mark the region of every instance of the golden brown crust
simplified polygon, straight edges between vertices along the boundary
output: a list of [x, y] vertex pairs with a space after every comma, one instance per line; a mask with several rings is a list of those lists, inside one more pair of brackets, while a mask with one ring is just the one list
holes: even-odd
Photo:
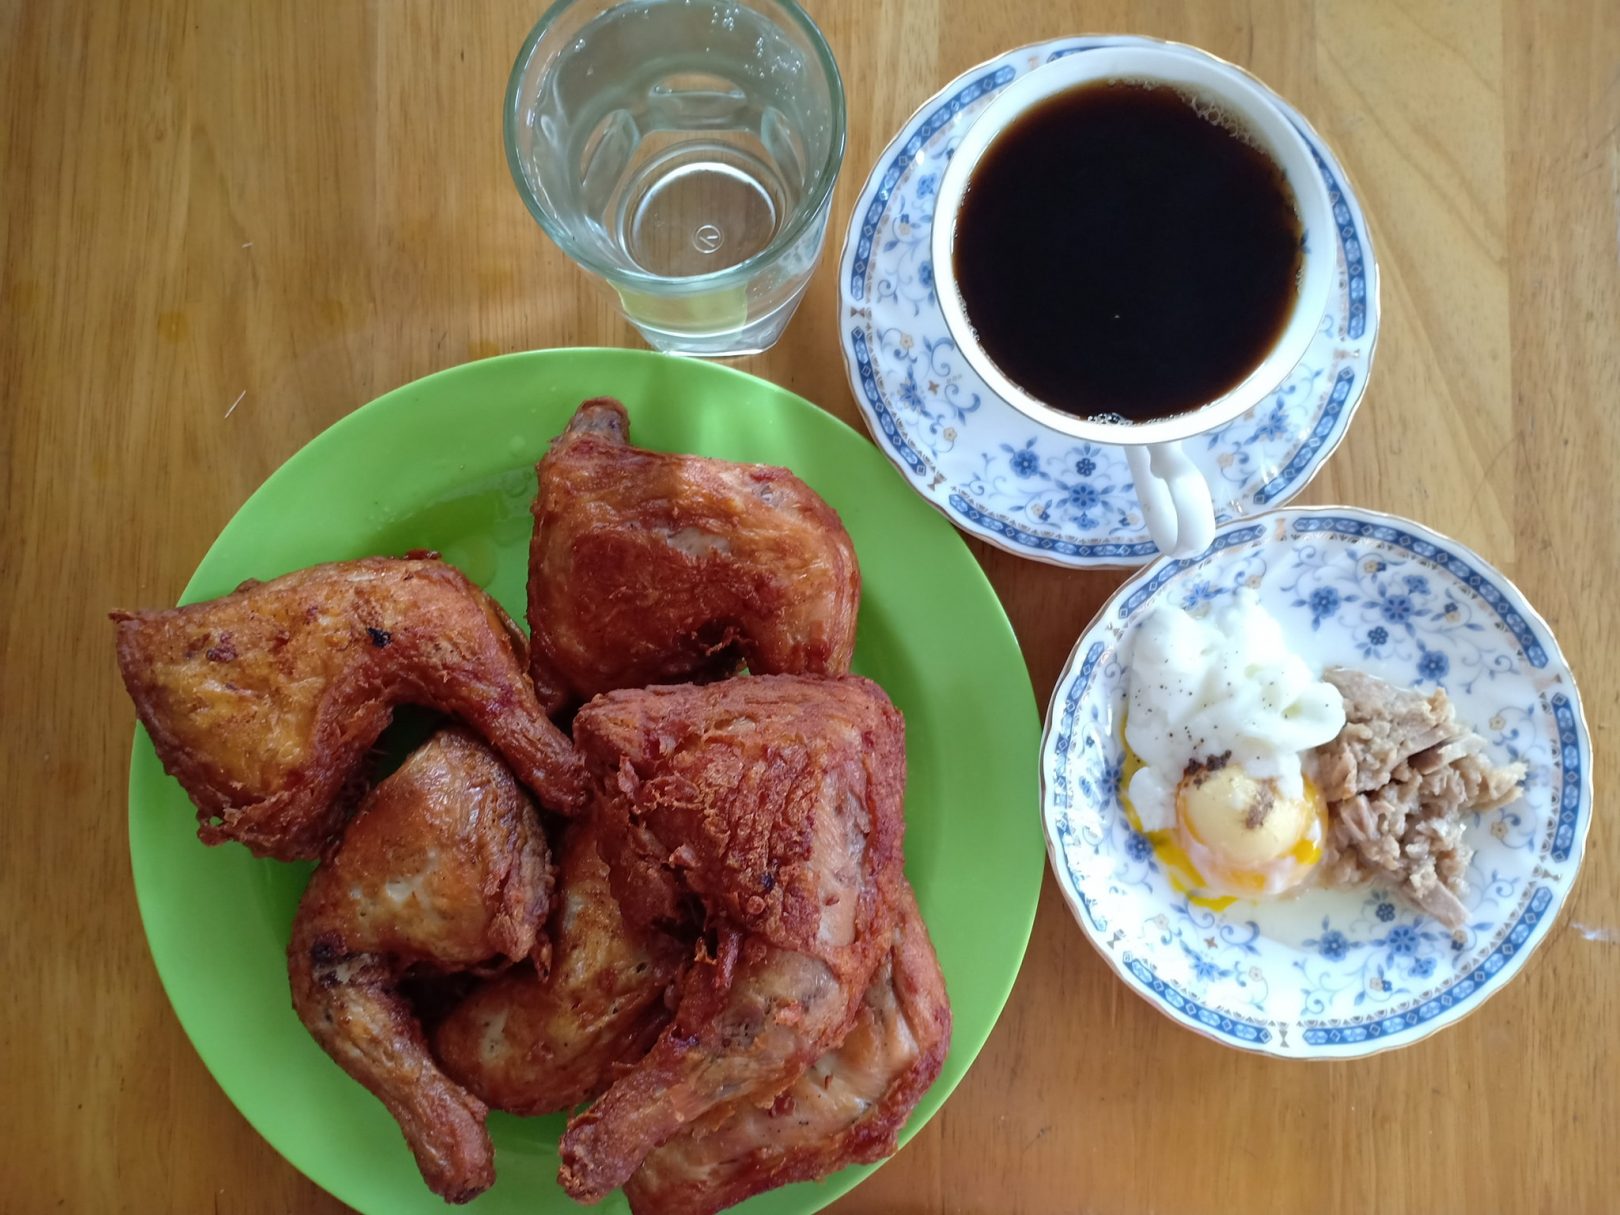
[[903, 885], [893, 935], [893, 948], [868, 987], [862, 1007], [844, 1040], [818, 1060], [773, 1102], [762, 1105], [746, 1098], [723, 1105], [649, 1155], [624, 1188], [635, 1215], [710, 1215], [758, 1193], [793, 1182], [821, 1178], [846, 1165], [873, 1162], [894, 1152], [899, 1129], [941, 1071], [949, 1045], [952, 1018], [939, 966], [909, 885]]
[[552, 887], [549, 854], [532, 806], [506, 769], [481, 741], [461, 731], [444, 731], [422, 746], [366, 798], [335, 851], [315, 872], [299, 906], [287, 955], [294, 1008], [315, 1039], [339, 1065], [380, 1099], [396, 1119], [429, 1187], [452, 1202], [468, 1201], [494, 1182], [493, 1153], [484, 1125], [486, 1105], [440, 1072], [422, 1030], [398, 985], [407, 974], [497, 969], [531, 955]]
[[835, 511], [786, 469], [640, 450], [628, 444], [628, 420], [619, 401], [601, 397], [584, 403], [538, 467], [539, 491], [533, 507], [528, 613], [532, 637], [531, 672], [543, 705], [560, 713], [606, 690], [724, 678], [745, 662], [753, 673], [841, 674], [848, 670], [854, 644], [861, 578], [852, 543]]
[[489, 597], [452, 567], [433, 559], [368, 558], [313, 567], [200, 604], [160, 611], [115, 613], [119, 664], [126, 687], [167, 771], [179, 780], [199, 808], [199, 836], [209, 844], [238, 839], [259, 855], [286, 859], [315, 858], [341, 826], [346, 808], [341, 794], [400, 703], [418, 704], [454, 715], [485, 736], [548, 808], [568, 814], [583, 804], [583, 770], [567, 739], [545, 718], [524, 675], [515, 626]]
[[[879, 963], [891, 947], [891, 928], [901, 884], [900, 859], [905, 772], [903, 722], [880, 688], [864, 679], [779, 676], [736, 679], [717, 684], [614, 692], [589, 703], [575, 721], [576, 737], [598, 786], [601, 830], [621, 846], [604, 848], [620, 890], [618, 856], [636, 857], [636, 874], [659, 881], [701, 907], [706, 941], [681, 981], [674, 1020], [644, 1059], [614, 1083], [596, 1104], [571, 1122], [561, 1144], [561, 1182], [573, 1197], [591, 1202], [626, 1181], [649, 1153], [720, 1105], [745, 1099], [769, 1102], [848, 1031]], [[662, 898], [624, 904], [629, 919], [664, 905]]]
[[569, 825], [562, 846], [549, 968], [521, 967], [485, 982], [463, 999], [433, 1031], [433, 1049], [448, 1074], [492, 1107], [524, 1116], [574, 1108], [600, 1094], [623, 1067], [643, 1057], [670, 1017], [666, 996], [687, 950], [663, 932], [633, 930], [621, 917], [589, 818]]

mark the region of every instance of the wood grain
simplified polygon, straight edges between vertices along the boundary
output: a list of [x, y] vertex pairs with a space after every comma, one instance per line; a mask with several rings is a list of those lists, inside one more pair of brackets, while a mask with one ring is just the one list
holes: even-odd
[[[178, 1028], [147, 956], [128, 873], [123, 794], [132, 718], [109, 656], [107, 608], [172, 601], [214, 535], [261, 479], [321, 429], [385, 389], [472, 357], [555, 344], [636, 345], [633, 332], [533, 226], [508, 181], [496, 117], [510, 59], [540, 6], [535, 0], [394, 3], [0, 0], [0, 491], [6, 525], [0, 540], [0, 896], [5, 911], [0, 1196], [3, 1211], [333, 1212], [343, 1209], [289, 1168], [225, 1101]], [[840, 234], [861, 179], [899, 122], [949, 77], [1001, 49], [1059, 33], [1122, 29], [1191, 41], [1251, 68], [1295, 101], [1342, 156], [1369, 213], [1383, 272], [1384, 329], [1371, 391], [1348, 439], [1302, 500], [1359, 503], [1413, 516], [1475, 547], [1513, 576], [1554, 627], [1581, 681], [1596, 742], [1600, 817], [1614, 784], [1620, 672], [1610, 631], [1620, 583], [1620, 7], [1610, 1], [1465, 3], [1032, 0], [1022, 3], [819, 1], [812, 6], [839, 55], [852, 104], [848, 154], [832, 220]], [[1620, 1205], [1620, 836], [1598, 822], [1571, 908], [1521, 978], [1464, 1023], [1407, 1050], [1350, 1064], [1302, 1065], [1244, 1057], [1172, 1026], [1110, 976], [1047, 885], [1023, 974], [991, 1042], [952, 1100], [899, 1158], [834, 1208], [845, 1215], [1241, 1211], [1601, 1211]], [[1073, 638], [1119, 577], [1044, 568], [974, 544], [1013, 619], [1043, 703]], [[835, 345], [835, 282], [824, 263], [782, 345], [745, 365], [856, 421]]]

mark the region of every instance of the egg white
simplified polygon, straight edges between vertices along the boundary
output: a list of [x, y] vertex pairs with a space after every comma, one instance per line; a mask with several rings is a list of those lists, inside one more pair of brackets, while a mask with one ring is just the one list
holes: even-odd
[[[1345, 720], [1342, 697], [1287, 646], [1280, 624], [1262, 607], [1254, 591], [1243, 588], [1200, 620], [1177, 606], [1162, 605], [1142, 620], [1133, 634], [1124, 740], [1143, 764], [1127, 782], [1126, 794], [1143, 830], [1153, 834], [1178, 826], [1177, 789], [1194, 765], [1231, 764], [1289, 804], [1308, 801], [1302, 755], [1339, 734]], [[1209, 841], [1204, 842], [1212, 867], [1230, 872], [1252, 865], [1252, 857], [1233, 864]], [[1232, 806], [1233, 815], [1243, 816], [1246, 807]]]

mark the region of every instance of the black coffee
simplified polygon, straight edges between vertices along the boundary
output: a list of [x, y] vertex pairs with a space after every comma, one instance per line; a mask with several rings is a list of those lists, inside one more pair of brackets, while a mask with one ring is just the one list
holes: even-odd
[[980, 343], [1001, 370], [1036, 399], [1080, 417], [1115, 415], [1138, 422], [1164, 418], [1209, 402], [1242, 381], [1270, 353], [1295, 303], [1302, 258], [1302, 229], [1292, 191], [1278, 165], [1221, 116], [1207, 117], [1173, 87], [1123, 81], [1081, 86], [1043, 101], [995, 138], [971, 174], [954, 238], [954, 267], [963, 303]]

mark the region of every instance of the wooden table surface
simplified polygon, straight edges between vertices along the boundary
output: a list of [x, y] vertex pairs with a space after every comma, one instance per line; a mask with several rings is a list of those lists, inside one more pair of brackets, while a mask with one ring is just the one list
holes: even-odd
[[[0, 547], [0, 898], [5, 912], [0, 1211], [328, 1212], [343, 1209], [284, 1163], [229, 1105], [193, 1052], [159, 988], [136, 913], [126, 849], [125, 782], [133, 715], [113, 668], [108, 608], [172, 602], [213, 537], [260, 481], [321, 429], [386, 389], [462, 361], [525, 348], [639, 342], [524, 212], [506, 172], [497, 120], [508, 67], [541, 1], [0, 0], [0, 496], [6, 505]], [[1620, 542], [1620, 4], [1342, 0], [1310, 6], [1242, 0], [821, 1], [812, 6], [840, 59], [851, 103], [848, 153], [832, 216], [835, 249], [863, 175], [901, 120], [950, 77], [1000, 50], [1059, 33], [1121, 30], [1185, 39], [1250, 68], [1297, 104], [1338, 152], [1361, 193], [1383, 271], [1383, 332], [1372, 386], [1346, 442], [1299, 501], [1361, 504], [1412, 516], [1471, 545], [1514, 578], [1555, 630], [1582, 684], [1597, 751], [1599, 799], [1614, 787]], [[1072, 923], [1049, 879], [1018, 986], [984, 1053], [945, 1108], [897, 1159], [835, 1207], [841, 1213], [1600, 1211], [1620, 1204], [1620, 835], [1597, 823], [1572, 903], [1524, 974], [1468, 1020], [1408, 1049], [1357, 1062], [1309, 1065], [1247, 1057], [1174, 1026], [1118, 983]], [[972, 543], [1014, 621], [1043, 705], [1073, 638], [1120, 576], [1049, 569]], [[859, 425], [836, 348], [834, 271], [824, 261], [781, 345], [744, 365]]]

